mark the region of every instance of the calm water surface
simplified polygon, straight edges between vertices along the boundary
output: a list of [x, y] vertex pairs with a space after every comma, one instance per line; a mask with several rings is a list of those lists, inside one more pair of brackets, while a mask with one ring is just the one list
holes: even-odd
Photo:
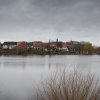
[[66, 68], [71, 68], [78, 67], [79, 70], [84, 71], [84, 74], [86, 71], [90, 71], [97, 74], [100, 78], [100, 56], [95, 56], [97, 55], [91, 56], [70, 56], [66, 55], [68, 56], [1, 56], [0, 59], [0, 100], [28, 100], [35, 92], [35, 87], [36, 89], [38, 85], [39, 87], [40, 82], [44, 77], [49, 76], [52, 71], [58, 70], [62, 70]]

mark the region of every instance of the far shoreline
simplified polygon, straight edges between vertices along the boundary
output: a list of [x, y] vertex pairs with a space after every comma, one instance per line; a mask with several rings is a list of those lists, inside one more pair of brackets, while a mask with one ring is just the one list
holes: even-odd
[[19, 54], [21, 55], [13, 54], [14, 55], [10, 54], [4, 54], [0, 55], [0, 57], [5, 56], [96, 56], [94, 55], [99, 56], [100, 56], [99, 54]]

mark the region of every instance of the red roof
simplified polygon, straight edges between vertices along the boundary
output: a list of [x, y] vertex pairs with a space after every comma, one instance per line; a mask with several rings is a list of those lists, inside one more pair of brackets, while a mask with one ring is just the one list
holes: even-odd
[[68, 44], [64, 42], [63, 44], [62, 42], [62, 47], [66, 48], [67, 46], [68, 48]]
[[56, 48], [57, 47], [56, 42], [51, 42], [50, 44], [50, 48]]
[[29, 43], [22, 41], [24, 42], [17, 42], [17, 47], [23, 48], [27, 48], [28, 44]]
[[33, 46], [38, 47], [43, 47], [44, 45], [44, 43], [40, 41], [35, 41], [34, 43], [33, 41]]

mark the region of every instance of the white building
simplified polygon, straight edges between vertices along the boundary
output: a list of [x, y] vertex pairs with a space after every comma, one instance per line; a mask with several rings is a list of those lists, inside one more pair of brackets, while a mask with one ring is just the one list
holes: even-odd
[[4, 42], [3, 45], [3, 49], [13, 49], [17, 46], [17, 42]]

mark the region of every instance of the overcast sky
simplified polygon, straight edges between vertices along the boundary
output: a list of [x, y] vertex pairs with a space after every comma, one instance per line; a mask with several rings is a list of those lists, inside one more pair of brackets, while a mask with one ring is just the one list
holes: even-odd
[[66, 41], [72, 40], [85, 41], [89, 41], [93, 43], [93, 44], [100, 45], [100, 0], [0, 0], [0, 41], [22, 41], [20, 40], [29, 41], [41, 40], [44, 41], [49, 41], [49, 39], [54, 40], [57, 38], [59, 38], [59, 40]]

